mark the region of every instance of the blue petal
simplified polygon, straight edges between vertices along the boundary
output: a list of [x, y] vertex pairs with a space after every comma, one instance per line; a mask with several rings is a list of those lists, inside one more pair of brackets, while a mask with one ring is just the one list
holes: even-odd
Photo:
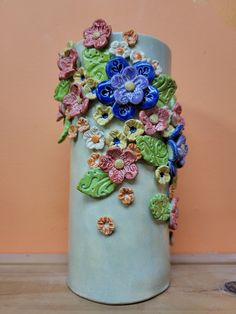
[[169, 137], [169, 139], [173, 139], [174, 140], [181, 134], [184, 127], [184, 125], [182, 124], [178, 124], [180, 125], [177, 125]]
[[121, 74], [126, 67], [129, 66], [129, 65], [128, 61], [124, 58], [120, 56], [119, 56], [112, 58], [108, 63], [107, 61], [106, 68], [106, 72], [109, 78], [117, 74]]
[[179, 157], [177, 148], [176, 143], [172, 140], [168, 140], [167, 145], [168, 153], [168, 157], [169, 161], [174, 162], [179, 158], [177, 157]]
[[97, 85], [96, 92], [97, 98], [100, 102], [104, 104], [109, 105], [113, 104], [115, 100], [114, 97], [114, 91], [110, 83], [110, 81], [106, 80], [107, 81], [103, 81]]
[[159, 93], [157, 89], [153, 86], [149, 85], [144, 91], [144, 99], [139, 108], [145, 110], [145, 109], [149, 109], [153, 107], [157, 104], [159, 97]]
[[145, 61], [140, 61], [136, 63], [133, 66], [138, 70], [138, 74], [141, 75], [146, 76], [150, 82], [154, 79], [155, 75], [155, 71], [153, 66], [149, 63]]
[[131, 104], [122, 105], [115, 102], [112, 108], [112, 109], [114, 116], [120, 120], [125, 121], [134, 117], [135, 113], [135, 107]]
[[174, 163], [172, 161], [168, 161], [168, 166], [170, 170], [170, 173], [172, 178], [176, 176], [177, 172], [177, 170]]

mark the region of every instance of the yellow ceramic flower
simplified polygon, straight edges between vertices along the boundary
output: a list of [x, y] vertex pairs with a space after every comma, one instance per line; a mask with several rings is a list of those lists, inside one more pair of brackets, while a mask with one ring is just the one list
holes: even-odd
[[80, 67], [75, 73], [73, 76], [74, 82], [78, 83], [82, 86], [84, 86], [86, 83], [88, 76], [87, 71], [82, 67]]
[[96, 107], [96, 111], [94, 112], [93, 116], [95, 120], [99, 125], [103, 126], [105, 125], [112, 120], [113, 116], [112, 109], [110, 106], [101, 105], [101, 104]]
[[85, 96], [92, 100], [97, 98], [96, 97], [95, 89], [98, 83], [97, 81], [92, 78], [88, 77], [90, 78], [87, 78], [85, 83], [83, 87], [83, 92]]
[[113, 129], [113, 130], [109, 132], [108, 136], [106, 138], [106, 144], [110, 147], [114, 146], [119, 147], [122, 149], [126, 148], [127, 144], [126, 136], [121, 132], [117, 129]]
[[135, 141], [137, 136], [139, 136], [143, 134], [144, 132], [144, 127], [141, 121], [134, 119], [130, 119], [124, 123], [123, 132], [125, 134], [129, 141]]
[[158, 183], [162, 185], [169, 183], [169, 182], [171, 178], [170, 174], [170, 170], [168, 166], [163, 165], [163, 166], [158, 167], [155, 172], [155, 176]]

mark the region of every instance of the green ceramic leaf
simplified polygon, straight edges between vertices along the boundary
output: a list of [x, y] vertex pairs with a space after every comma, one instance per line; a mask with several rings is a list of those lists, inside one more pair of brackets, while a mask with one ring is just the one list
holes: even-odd
[[55, 90], [54, 95], [54, 99], [58, 101], [62, 101], [65, 95], [67, 95], [69, 92], [71, 81], [69, 80], [61, 80], [58, 84]]
[[143, 159], [152, 165], [157, 167], [162, 165], [166, 165], [168, 161], [168, 153], [167, 146], [162, 140], [146, 135], [144, 136], [139, 136], [136, 138], [136, 142], [138, 147], [141, 151]]
[[66, 118], [65, 118], [63, 130], [60, 136], [59, 135], [58, 143], [62, 143], [66, 138], [68, 134], [69, 129], [71, 125], [71, 121]]
[[103, 172], [101, 169], [97, 168], [93, 168], [88, 171], [83, 177], [78, 184], [77, 188], [79, 191], [88, 195], [95, 198], [99, 198], [107, 196], [113, 192], [116, 186], [110, 179], [107, 173]]
[[158, 221], [164, 222], [168, 220], [170, 216], [170, 202], [168, 196], [162, 193], [157, 193], [159, 194], [154, 195], [150, 200], [149, 206], [154, 219]]
[[87, 71], [90, 77], [100, 82], [101, 81], [105, 80], [108, 78], [105, 70], [106, 64], [110, 59], [110, 54], [108, 51], [104, 50], [101, 51], [94, 48], [85, 48], [82, 54], [84, 62], [85, 68]]
[[157, 77], [156, 76], [152, 82], [153, 87], [154, 86], [158, 89], [159, 93], [159, 99], [158, 104], [161, 106], [163, 106], [167, 104], [175, 93], [175, 92], [177, 88], [176, 82], [169, 76], [165, 74], [162, 74]]

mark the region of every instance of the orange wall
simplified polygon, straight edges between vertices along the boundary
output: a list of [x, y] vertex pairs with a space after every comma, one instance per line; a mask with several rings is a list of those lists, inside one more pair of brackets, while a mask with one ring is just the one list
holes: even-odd
[[187, 121], [187, 134], [190, 150], [186, 166], [180, 173], [178, 192], [180, 199], [181, 216], [179, 229], [176, 233], [174, 252], [236, 252], [235, 163], [235, 122], [236, 108], [235, 104], [236, 8], [236, 1], [218, 0], [141, 0], [99, 0], [95, 1], [63, 0], [7, 0], [0, 3], [0, 30], [1, 52], [0, 64], [1, 74], [1, 102], [0, 106], [1, 150], [0, 157], [1, 173], [0, 252], [65, 252], [67, 248], [67, 232], [69, 165], [69, 143], [58, 145], [57, 140], [61, 125], [55, 122], [57, 105], [52, 96], [57, 80], [58, 71], [56, 66], [57, 52], [61, 50], [69, 39], [77, 41], [81, 38], [82, 30], [96, 18], [102, 17], [112, 24], [114, 31], [122, 31], [132, 27], [140, 32], [154, 35], [167, 43], [172, 51], [172, 75], [176, 80], [179, 87], [177, 95], [184, 108], [184, 114]]

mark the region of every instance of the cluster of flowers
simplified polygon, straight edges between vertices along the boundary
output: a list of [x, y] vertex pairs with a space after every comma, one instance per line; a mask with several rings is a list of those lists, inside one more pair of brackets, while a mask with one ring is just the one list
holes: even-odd
[[[176, 169], [183, 166], [188, 149], [185, 137], [182, 133], [185, 123], [181, 114], [183, 109], [174, 96], [166, 104], [159, 104], [160, 92], [152, 83], [154, 79], [159, 77], [163, 72], [158, 60], [151, 60], [141, 51], [134, 48], [139, 36], [133, 29], [123, 33], [123, 41], [113, 41], [109, 46], [108, 50], [111, 56], [110, 60], [106, 64], [105, 70], [108, 79], [99, 81], [90, 76], [86, 68], [80, 67], [79, 56], [73, 44], [69, 43], [64, 52], [59, 55], [58, 66], [60, 71], [59, 78], [60, 82], [55, 91], [55, 99], [60, 101], [57, 120], [64, 120], [64, 129], [60, 142], [67, 136], [72, 139], [76, 139], [78, 132], [82, 132], [87, 147], [93, 151], [88, 160], [88, 165], [92, 168], [98, 168], [107, 174], [110, 180], [115, 184], [121, 184], [125, 179], [132, 180], [138, 175], [138, 168], [136, 162], [142, 158], [142, 154], [136, 142], [137, 137], [145, 135], [160, 139], [168, 146], [168, 162], [155, 168], [155, 177], [159, 185], [171, 184], [169, 195], [172, 200], [172, 205], [170, 212], [170, 220], [169, 227], [175, 230], [177, 226], [176, 219], [178, 217], [177, 202], [173, 195], [176, 184]], [[83, 34], [83, 43], [86, 48], [94, 48], [98, 50], [103, 50], [107, 47], [112, 31], [111, 27], [103, 20], [99, 19], [94, 22], [92, 26], [86, 29]], [[85, 115], [95, 98], [100, 102], [96, 107], [93, 117], [97, 124], [103, 127], [111, 121], [114, 117], [124, 122], [123, 130], [113, 129], [107, 135], [98, 127], [90, 124]], [[125, 204], [131, 204], [134, 199], [133, 191], [128, 188], [120, 188], [119, 199]], [[109, 147], [105, 154], [101, 155], [98, 151], [104, 149], [105, 145]]]

